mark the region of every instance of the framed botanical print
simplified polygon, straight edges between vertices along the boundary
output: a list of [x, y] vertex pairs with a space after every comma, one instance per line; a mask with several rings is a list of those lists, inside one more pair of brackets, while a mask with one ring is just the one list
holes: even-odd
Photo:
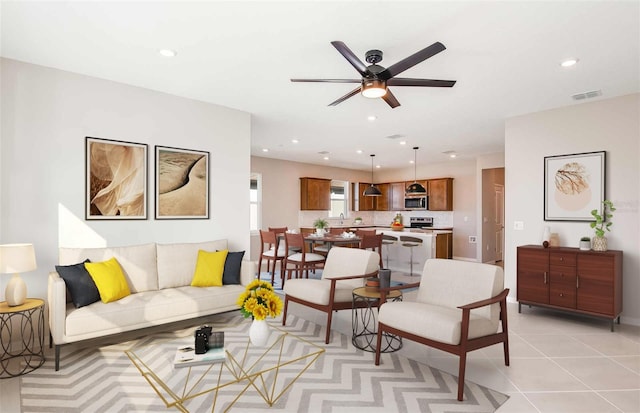
[[86, 137], [85, 142], [85, 220], [124, 220], [147, 219], [147, 145], [143, 144], [123, 141]]
[[605, 169], [606, 151], [583, 153], [566, 155], [548, 156], [544, 158], [544, 221], [594, 221], [591, 211], [595, 209], [599, 211], [605, 198]]
[[155, 182], [155, 219], [209, 219], [209, 152], [161, 146], [155, 146], [155, 165], [156, 169]]

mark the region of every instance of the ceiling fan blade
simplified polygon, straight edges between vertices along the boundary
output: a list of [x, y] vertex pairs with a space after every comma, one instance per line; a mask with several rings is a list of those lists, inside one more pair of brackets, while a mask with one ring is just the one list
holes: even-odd
[[339, 41], [332, 41], [331, 43], [346, 60], [365, 78], [369, 73], [366, 65], [360, 60], [357, 57], [343, 42]]
[[425, 60], [446, 49], [446, 48], [441, 42], [437, 42], [429, 46], [398, 62], [394, 64], [378, 74], [378, 77], [383, 79], [388, 80], [397, 75]]
[[392, 90], [387, 89], [387, 93], [381, 98], [392, 108], [394, 108], [401, 105], [400, 104], [399, 102], [396, 98], [391, 91]]
[[350, 92], [331, 103], [327, 106], [335, 106], [351, 97], [356, 95], [361, 92], [361, 88], [359, 87]]
[[447, 80], [421, 79], [402, 78], [391, 78], [386, 82], [388, 86], [410, 86], [433, 87], [453, 87], [457, 81]]
[[292, 83], [293, 82], [318, 82], [337, 83], [361, 83], [361, 79], [290, 79]]

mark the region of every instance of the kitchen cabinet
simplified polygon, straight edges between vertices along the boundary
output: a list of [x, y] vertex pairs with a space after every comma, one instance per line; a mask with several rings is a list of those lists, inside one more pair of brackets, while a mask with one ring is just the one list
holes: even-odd
[[390, 183], [382, 183], [376, 185], [381, 192], [381, 196], [375, 198], [375, 211], [386, 211], [390, 210], [390, 204], [389, 200], [390, 192]]
[[612, 250], [601, 252], [580, 250], [576, 248], [559, 247], [546, 249], [537, 245], [530, 245], [517, 247], [517, 297], [520, 313], [522, 304], [541, 306], [593, 316], [611, 320], [611, 331], [613, 331], [613, 322], [617, 318], [619, 323], [619, 316], [622, 310], [622, 251]]
[[300, 177], [300, 210], [330, 210], [330, 190], [331, 180], [318, 178]]
[[389, 184], [389, 194], [388, 198], [389, 210], [394, 211], [400, 211], [404, 210], [405, 182], [395, 182]]
[[428, 210], [433, 211], [453, 211], [453, 178], [441, 178], [439, 179], [430, 179], [427, 183], [427, 193], [429, 197], [429, 206]]
[[436, 258], [452, 259], [453, 255], [452, 247], [453, 245], [453, 233], [436, 233]]
[[355, 211], [375, 211], [376, 206], [375, 199], [378, 197], [364, 196], [363, 193], [372, 184], [368, 183], [353, 183], [352, 186], [352, 201], [353, 199], [352, 208]]

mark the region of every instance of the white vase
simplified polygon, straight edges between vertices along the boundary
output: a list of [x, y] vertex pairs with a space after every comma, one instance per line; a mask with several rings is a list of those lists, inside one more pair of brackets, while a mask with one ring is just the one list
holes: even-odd
[[580, 241], [579, 245], [579, 249], [581, 250], [585, 250], [587, 251], [591, 249], [591, 242], [589, 241]]
[[322, 228], [316, 228], [316, 234], [319, 236], [324, 236], [325, 232], [326, 231]]
[[593, 245], [592, 247], [594, 251], [607, 251], [607, 238], [603, 236], [602, 237], [598, 236], [597, 236], [592, 239]]
[[261, 347], [266, 345], [270, 334], [270, 328], [268, 323], [264, 320], [253, 320], [249, 332], [249, 336], [252, 344], [255, 346]]

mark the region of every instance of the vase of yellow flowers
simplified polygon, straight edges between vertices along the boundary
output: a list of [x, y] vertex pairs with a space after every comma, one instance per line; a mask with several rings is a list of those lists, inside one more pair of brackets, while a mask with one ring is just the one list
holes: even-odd
[[249, 336], [252, 344], [256, 346], [263, 346], [267, 343], [270, 332], [269, 326], [265, 319], [268, 317], [276, 317], [281, 313], [283, 304], [281, 299], [274, 291], [273, 287], [270, 282], [255, 279], [248, 285], [243, 293], [238, 297], [238, 303], [241, 313], [245, 318], [252, 317], [253, 321], [249, 332]]

